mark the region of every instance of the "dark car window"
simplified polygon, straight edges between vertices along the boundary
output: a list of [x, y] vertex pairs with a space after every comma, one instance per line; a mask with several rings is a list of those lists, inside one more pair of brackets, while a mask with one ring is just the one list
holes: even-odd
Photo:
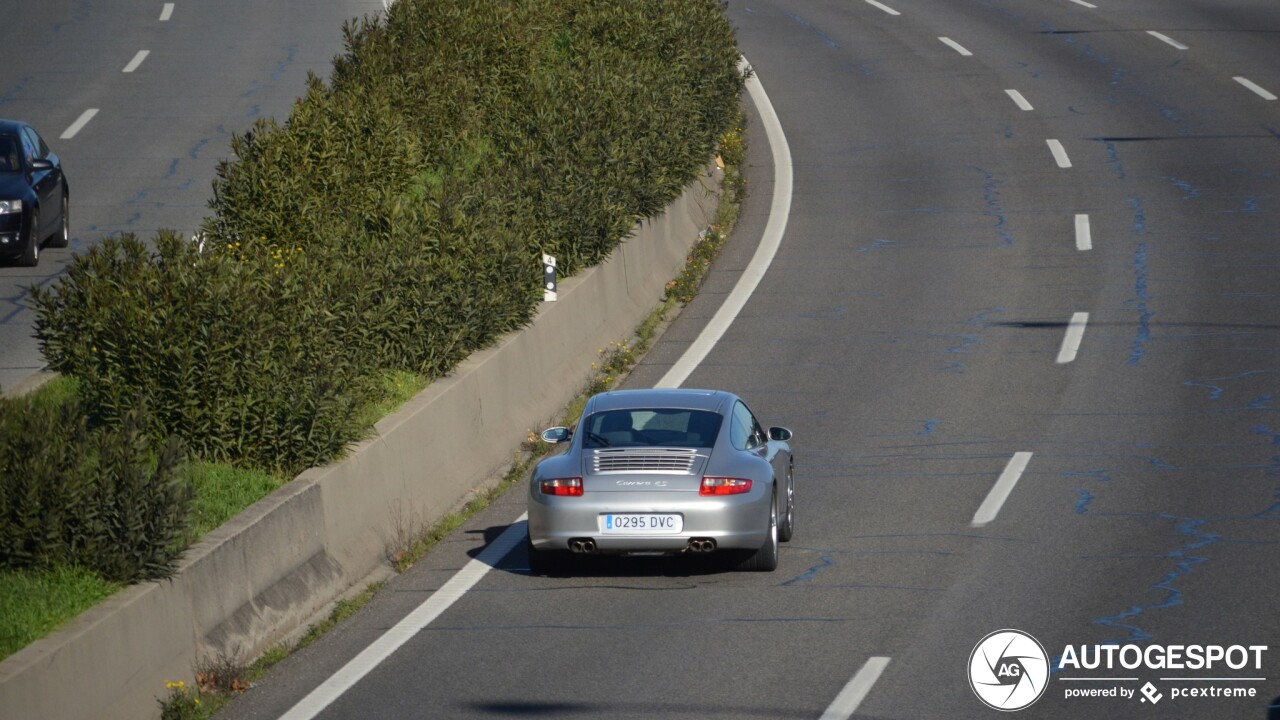
[[36, 158], [37, 148], [34, 140], [29, 133], [25, 131], [21, 133], [21, 143], [27, 166]]
[[29, 137], [36, 157], [42, 159], [47, 159], [50, 153], [49, 148], [40, 135], [32, 127], [26, 127], [22, 129]]
[[0, 135], [0, 172], [16, 172], [20, 171], [22, 166], [20, 161], [17, 138], [9, 135]]
[[731, 429], [731, 439], [735, 448], [743, 450], [756, 448], [767, 442], [764, 434], [751, 412], [743, 403], [738, 402], [734, 405]]
[[721, 416], [714, 412], [674, 409], [632, 409], [593, 413], [585, 422], [584, 448], [618, 447], [677, 447], [712, 448], [721, 425]]

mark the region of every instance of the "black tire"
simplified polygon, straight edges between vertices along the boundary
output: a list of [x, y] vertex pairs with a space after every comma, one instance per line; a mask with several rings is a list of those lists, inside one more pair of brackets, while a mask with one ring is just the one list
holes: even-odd
[[49, 238], [47, 245], [52, 248], [66, 248], [69, 243], [69, 197], [65, 192], [62, 197], [61, 212], [61, 219], [59, 230]]
[[558, 575], [565, 574], [569, 568], [569, 555], [567, 551], [537, 550], [532, 544], [530, 540], [526, 535], [526, 548], [530, 570], [532, 575]]
[[41, 238], [39, 236], [39, 215], [38, 211], [33, 211], [31, 217], [31, 223], [28, 235], [28, 242], [18, 263], [24, 267], [34, 267], [38, 265]]
[[792, 470], [789, 466], [784, 490], [785, 506], [778, 528], [778, 538], [780, 542], [788, 542], [793, 538], [795, 525], [794, 510], [794, 483]]
[[779, 565], [779, 539], [777, 515], [777, 499], [776, 491], [771, 504], [770, 526], [768, 537], [761, 548], [742, 561], [738, 568], [745, 571], [764, 572], [773, 572]]

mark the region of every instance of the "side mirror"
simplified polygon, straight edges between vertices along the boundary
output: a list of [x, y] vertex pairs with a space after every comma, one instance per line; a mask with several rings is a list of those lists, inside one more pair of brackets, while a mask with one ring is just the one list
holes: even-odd
[[34, 159], [32, 162], [32, 171], [41, 171], [52, 170], [54, 167], [52, 161], [45, 159]]
[[793, 432], [786, 428], [774, 426], [769, 428], [769, 436], [772, 441], [789, 441], [793, 436]]
[[549, 443], [554, 444], [567, 441], [572, 438], [572, 431], [566, 427], [553, 427], [542, 432], [540, 436], [543, 441]]

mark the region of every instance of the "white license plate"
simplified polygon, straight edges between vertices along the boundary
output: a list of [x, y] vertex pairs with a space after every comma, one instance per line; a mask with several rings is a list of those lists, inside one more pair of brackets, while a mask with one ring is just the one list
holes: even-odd
[[626, 535], [644, 535], [673, 534], [681, 532], [683, 527], [683, 515], [668, 513], [663, 514], [655, 513], [627, 513], [625, 514], [599, 514], [599, 526], [601, 534]]

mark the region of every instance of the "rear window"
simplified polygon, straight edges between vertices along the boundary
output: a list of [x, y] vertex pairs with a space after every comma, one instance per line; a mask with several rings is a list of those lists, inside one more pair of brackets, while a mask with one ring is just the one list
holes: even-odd
[[712, 448], [720, 428], [721, 416], [715, 412], [671, 409], [630, 409], [595, 413], [588, 417], [585, 423], [584, 447], [591, 448], [618, 447], [675, 447]]

